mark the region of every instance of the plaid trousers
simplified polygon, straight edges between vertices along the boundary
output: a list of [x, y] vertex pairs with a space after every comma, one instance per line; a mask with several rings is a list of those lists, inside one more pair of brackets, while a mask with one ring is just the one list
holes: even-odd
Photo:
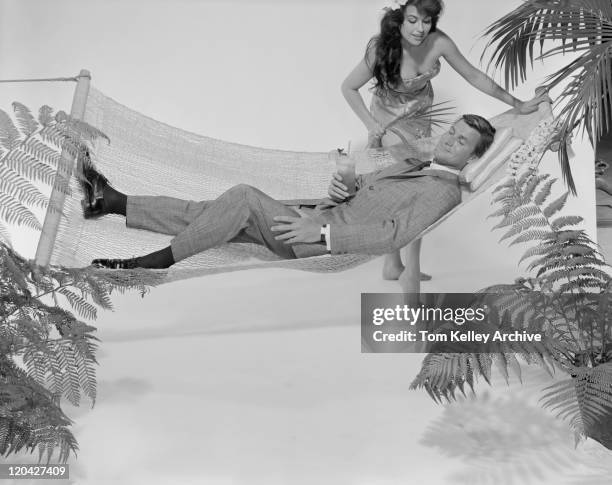
[[[292, 246], [273, 239], [280, 234], [270, 231], [271, 226], [281, 224], [272, 219], [277, 216], [299, 216], [298, 212], [289, 206], [272, 198], [256, 188], [246, 185], [237, 185], [228, 190], [215, 200], [197, 202], [162, 196], [128, 196], [126, 210], [126, 226], [175, 236], [170, 243], [175, 262], [227, 242], [249, 242], [263, 245], [282, 258], [289, 259], [327, 253], [324, 245], [300, 245]], [[306, 252], [299, 247], [311, 246]]]

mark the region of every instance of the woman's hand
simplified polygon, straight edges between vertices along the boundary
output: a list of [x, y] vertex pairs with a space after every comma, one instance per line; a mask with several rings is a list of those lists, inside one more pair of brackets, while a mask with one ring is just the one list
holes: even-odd
[[339, 173], [335, 173], [330, 183], [328, 190], [328, 194], [334, 202], [341, 202], [345, 201], [350, 194], [347, 191], [347, 186], [342, 183], [342, 178]]
[[537, 95], [529, 101], [521, 101], [515, 106], [520, 114], [528, 114], [534, 112], [538, 110], [538, 105], [543, 102], [553, 103], [551, 99], [545, 91], [543, 94]]
[[386, 131], [385, 129], [379, 122], [374, 120], [374, 121], [366, 125], [366, 127], [370, 135], [376, 138], [380, 139], [385, 135]]

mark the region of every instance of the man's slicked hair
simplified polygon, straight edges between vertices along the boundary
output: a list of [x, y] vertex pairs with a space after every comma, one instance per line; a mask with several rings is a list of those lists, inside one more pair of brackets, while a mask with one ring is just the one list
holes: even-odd
[[470, 114], [464, 114], [461, 119], [469, 126], [479, 132], [480, 136], [480, 140], [474, 150], [474, 154], [476, 157], [480, 157], [486, 152], [493, 142], [496, 129], [484, 118], [478, 115]]

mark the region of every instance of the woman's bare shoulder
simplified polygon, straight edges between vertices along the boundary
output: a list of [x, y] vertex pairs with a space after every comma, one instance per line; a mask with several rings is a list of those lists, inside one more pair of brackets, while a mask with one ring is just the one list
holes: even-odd
[[375, 61], [376, 57], [377, 44], [378, 40], [378, 36], [373, 36], [368, 42], [365, 49], [365, 55], [364, 57], [368, 63], [368, 64], [372, 65]]
[[443, 31], [438, 29], [430, 34], [432, 44], [438, 46], [443, 46], [448, 45], [453, 43], [452, 39]]
[[447, 55], [452, 52], [455, 45], [452, 39], [444, 32], [440, 30], [435, 30], [437, 31], [431, 34], [432, 38], [430, 42], [431, 48], [435, 53], [438, 57]]

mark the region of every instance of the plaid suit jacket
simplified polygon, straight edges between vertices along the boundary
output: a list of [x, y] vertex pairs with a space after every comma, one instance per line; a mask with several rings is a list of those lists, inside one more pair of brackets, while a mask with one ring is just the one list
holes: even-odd
[[[321, 200], [310, 215], [322, 224], [329, 223], [331, 228], [331, 246], [333, 254], [355, 253], [376, 254], [385, 254], [402, 247], [409, 243], [421, 232], [462, 201], [458, 177], [450, 172], [425, 168], [423, 162], [414, 158], [394, 164], [384, 169], [357, 177], [357, 191], [354, 197], [346, 202], [337, 204], [329, 199]], [[292, 206], [305, 201], [293, 201]]]

